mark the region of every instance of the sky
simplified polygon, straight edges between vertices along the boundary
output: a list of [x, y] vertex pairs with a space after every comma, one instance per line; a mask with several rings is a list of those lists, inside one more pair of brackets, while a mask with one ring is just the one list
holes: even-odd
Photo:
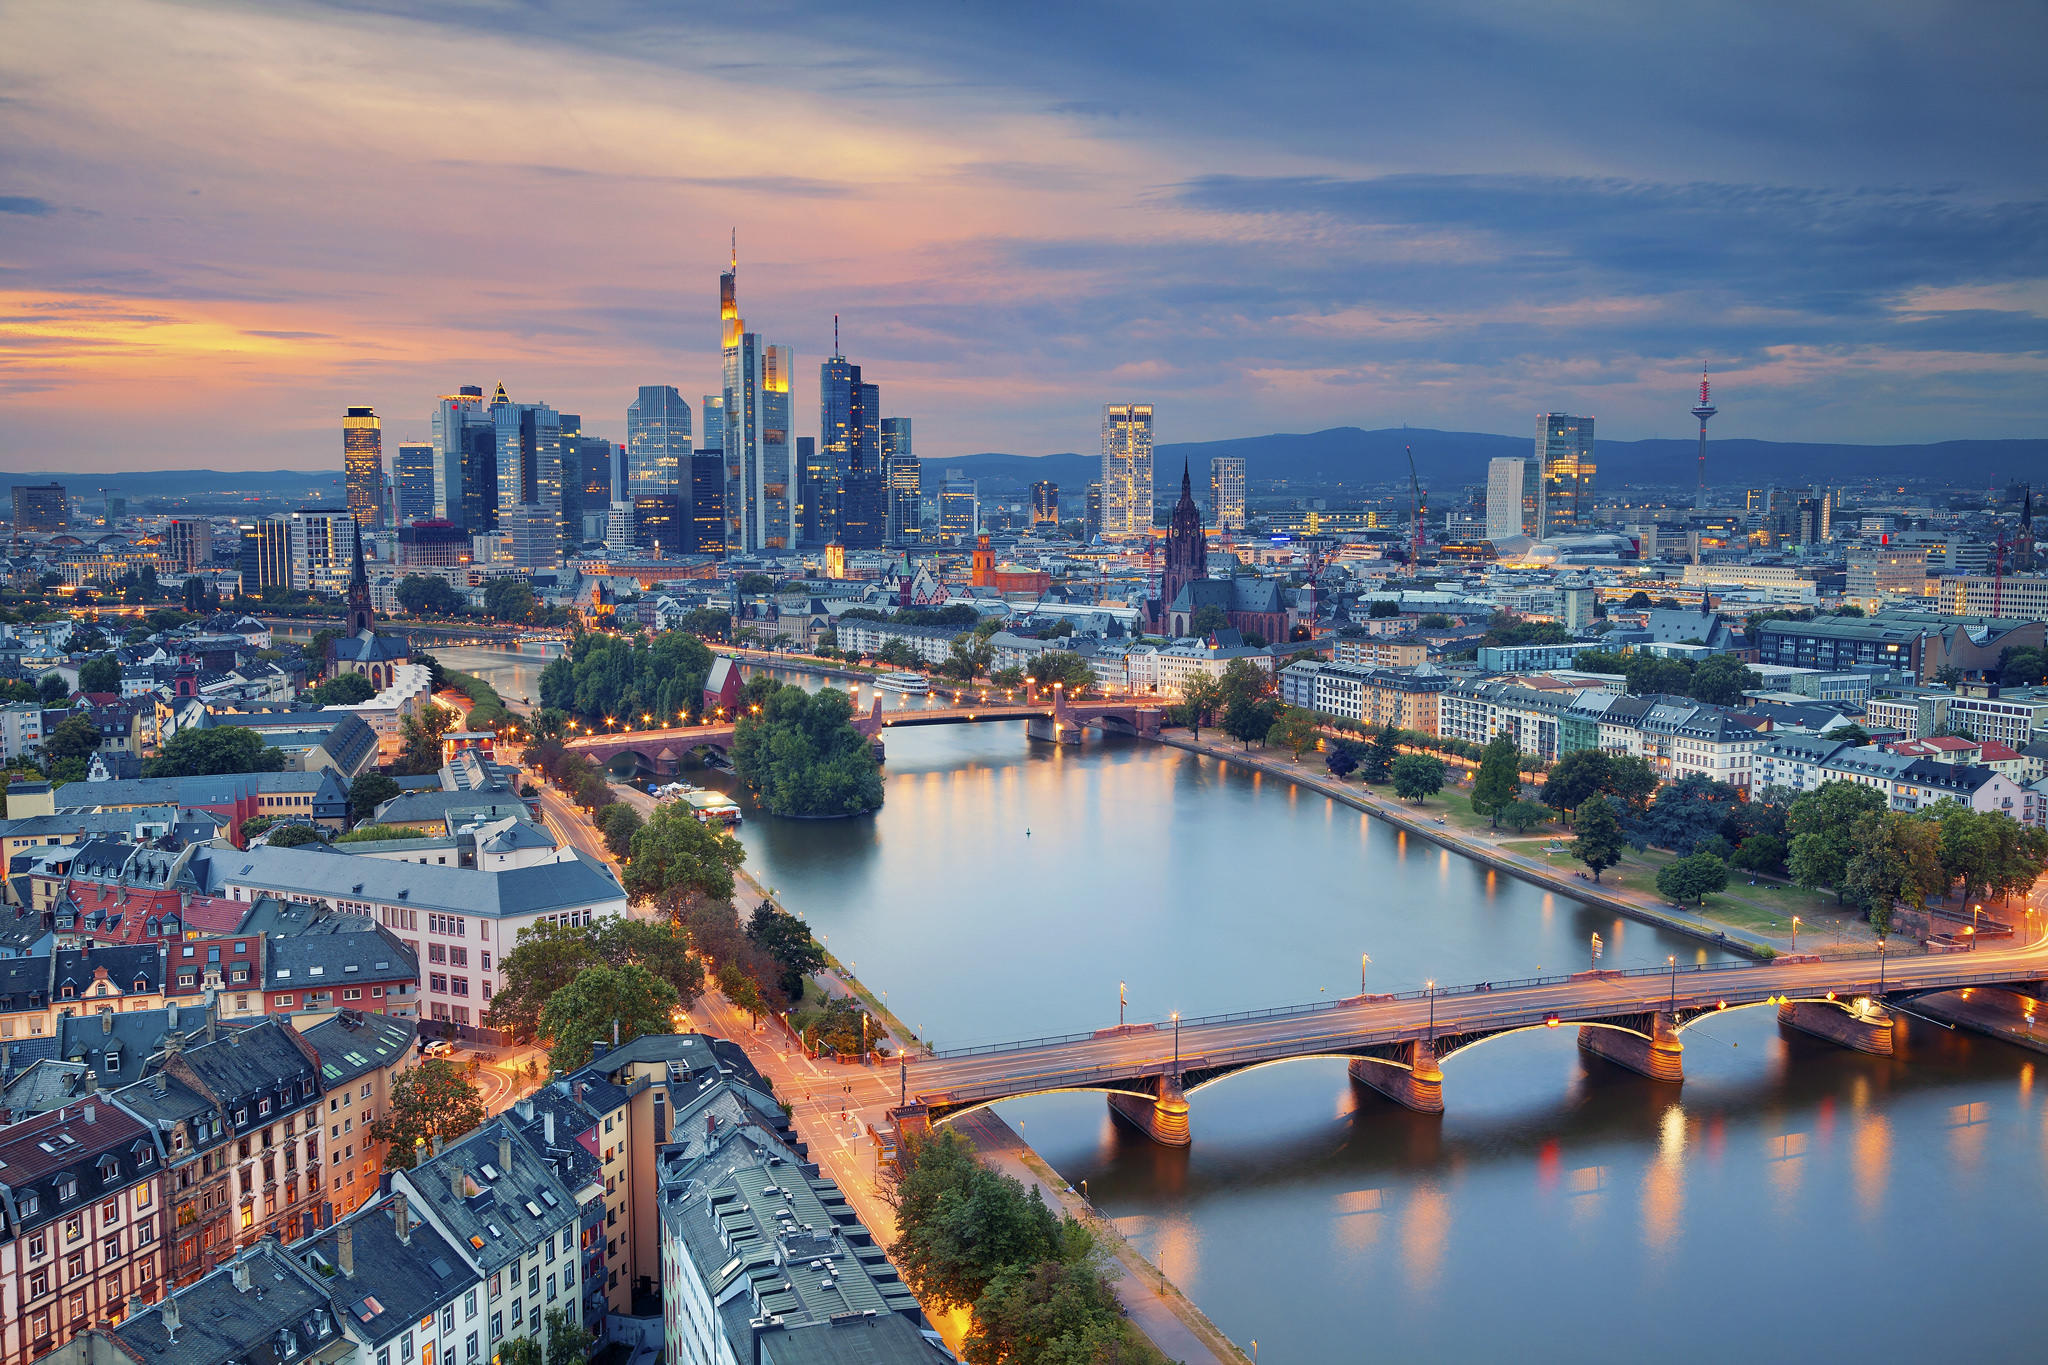
[[1152, 401], [1161, 443], [1359, 425], [1530, 433], [1541, 410], [1595, 414], [1602, 438], [1685, 437], [1702, 365], [1715, 377], [1714, 436], [1873, 443], [2041, 435], [2048, 404], [2048, 8], [2035, 3], [1536, 3], [973, 3], [450, 3], [0, 0], [0, 468], [339, 468], [342, 409], [367, 402], [384, 418], [386, 444], [425, 437], [434, 397], [470, 382], [582, 414], [584, 431], [619, 438], [637, 385], [673, 383], [694, 408], [718, 381], [717, 278], [737, 232], [739, 305], [750, 329], [797, 352], [799, 434], [816, 429], [816, 374], [839, 316], [843, 349], [930, 456], [1097, 450], [1103, 402]]

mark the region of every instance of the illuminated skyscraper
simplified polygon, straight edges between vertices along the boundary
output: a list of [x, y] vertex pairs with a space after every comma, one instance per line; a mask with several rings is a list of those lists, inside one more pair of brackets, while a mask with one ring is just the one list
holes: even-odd
[[688, 547], [693, 553], [721, 556], [726, 552], [723, 501], [725, 486], [724, 451], [720, 448], [698, 449], [693, 458], [692, 519]]
[[698, 450], [714, 449], [722, 451], [724, 442], [724, 401], [722, 395], [703, 395], [700, 410], [703, 430]]
[[796, 473], [791, 417], [793, 351], [786, 347], [765, 344], [758, 334], [746, 331], [736, 303], [736, 247], [729, 268], [720, 279], [723, 379], [723, 447], [726, 453], [726, 491], [727, 553], [748, 554], [789, 549], [795, 538], [793, 483]]
[[1214, 457], [1210, 463], [1211, 522], [1219, 532], [1227, 535], [1242, 532], [1245, 524], [1245, 465], [1242, 457]]
[[496, 434], [493, 416], [485, 409], [481, 387], [469, 385], [438, 400], [432, 421], [433, 516], [479, 533], [495, 529], [498, 486], [496, 463]]
[[1107, 404], [1103, 409], [1101, 470], [1102, 498], [1102, 535], [1109, 539], [1132, 539], [1150, 535], [1153, 519], [1153, 407], [1149, 404]]
[[907, 417], [881, 418], [880, 438], [888, 501], [886, 537], [890, 545], [912, 544], [920, 539], [922, 527], [921, 467], [913, 450], [913, 419]]
[[1489, 462], [1486, 501], [1486, 537], [1495, 543], [1521, 536], [1537, 538], [1543, 534], [1544, 512], [1544, 486], [1539, 465], [1534, 460], [1517, 457], [1498, 457]]
[[[563, 523], [563, 440], [561, 415], [545, 403], [511, 403], [500, 384], [490, 407], [496, 434], [497, 514], [500, 527], [512, 527], [511, 511], [518, 507], [517, 529], [520, 540], [515, 549], [515, 561], [521, 568], [544, 567], [557, 563]], [[540, 549], [551, 527], [556, 548], [551, 552]]]
[[239, 566], [242, 596], [259, 597], [267, 587], [289, 589], [292, 581], [292, 561], [290, 523], [284, 516], [273, 516], [240, 525]]
[[1543, 535], [1583, 532], [1592, 529], [1595, 466], [1594, 457], [1594, 418], [1550, 413], [1540, 414], [1534, 452], [1542, 468], [1544, 512]]
[[695, 451], [690, 411], [674, 386], [642, 386], [628, 410], [627, 485], [619, 497], [640, 506], [647, 498], [664, 500], [635, 532], [639, 547], [650, 549], [658, 538], [664, 551], [672, 554], [680, 549], [680, 527], [689, 521], [691, 462]]
[[862, 382], [861, 368], [836, 353], [821, 366], [820, 431], [812, 483], [805, 493], [805, 538], [821, 543], [835, 541], [850, 549], [878, 548], [883, 542], [886, 528], [878, 386]]
[[294, 590], [327, 592], [339, 595], [347, 589], [359, 527], [352, 511], [302, 509], [291, 512], [286, 520], [290, 566], [290, 585]]
[[188, 573], [210, 567], [213, 555], [212, 524], [204, 519], [181, 518], [170, 521], [165, 528], [165, 558], [172, 569]]
[[345, 479], [348, 510], [362, 528], [372, 529], [381, 523], [385, 495], [380, 423], [372, 408], [367, 406], [352, 406], [347, 409], [343, 422]]
[[964, 539], [973, 537], [978, 531], [978, 489], [975, 481], [964, 477], [957, 471], [950, 471], [942, 486], [940, 497], [940, 531], [942, 535]]
[[1034, 528], [1048, 525], [1056, 527], [1059, 522], [1058, 485], [1052, 481], [1040, 480], [1031, 484], [1031, 515]]
[[393, 465], [395, 523], [402, 527], [417, 521], [434, 519], [434, 460], [432, 443], [401, 443], [396, 449]]

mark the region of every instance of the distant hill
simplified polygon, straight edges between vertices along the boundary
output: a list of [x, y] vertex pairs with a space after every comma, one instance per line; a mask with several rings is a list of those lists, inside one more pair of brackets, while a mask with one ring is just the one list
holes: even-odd
[[[1409, 428], [1367, 430], [1345, 427], [1304, 434], [1279, 434], [1206, 442], [1163, 444], [1155, 449], [1155, 486], [1162, 488], [1177, 476], [1183, 458], [1192, 466], [1197, 484], [1205, 484], [1207, 460], [1219, 455], [1245, 458], [1248, 478], [1320, 484], [1397, 482], [1406, 479], [1405, 446], [1411, 446], [1422, 478], [1434, 484], [1483, 482], [1489, 459], [1531, 456], [1533, 437]], [[2048, 465], [2048, 439], [2007, 439], [1882, 446], [1740, 440], [1708, 440], [1709, 480], [1717, 485], [1782, 483], [1859, 478], [1935, 478], [1962, 487], [1981, 487], [2015, 478], [2039, 478]], [[1098, 457], [1068, 453], [1034, 457], [991, 453], [924, 462], [928, 490], [950, 469], [990, 483], [1024, 483], [1049, 477], [1065, 490], [1083, 488], [1097, 477]], [[1611, 488], [1618, 482], [1691, 483], [1697, 449], [1695, 441], [1654, 439], [1630, 442], [1600, 441], [1596, 443], [1597, 483]]]
[[323, 501], [341, 502], [342, 472], [338, 466], [331, 470], [214, 471], [210, 470], [141, 470], [130, 472], [41, 472], [0, 474], [7, 485], [57, 482], [65, 485], [74, 505], [94, 505], [103, 488], [136, 502], [149, 497], [202, 498], [211, 501], [229, 501], [241, 497], [308, 502], [321, 493]]

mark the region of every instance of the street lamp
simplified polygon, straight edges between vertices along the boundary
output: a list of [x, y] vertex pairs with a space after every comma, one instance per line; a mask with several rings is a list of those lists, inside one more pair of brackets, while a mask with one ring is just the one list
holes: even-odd
[[1428, 1034], [1429, 1040], [1433, 1045], [1434, 1035], [1434, 980], [1425, 980], [1426, 996], [1429, 1003], [1429, 1017]]
[[1884, 994], [1885, 966], [1887, 958], [1887, 938], [1881, 936], [1878, 941], [1878, 948], [1880, 955], [1880, 977], [1879, 994], [1881, 998]]
[[1174, 1027], [1174, 1057], [1173, 1072], [1174, 1078], [1178, 1083], [1180, 1072], [1180, 1014], [1177, 1010], [1171, 1013], [1170, 1017]]
[[1801, 920], [1800, 916], [1794, 915], [1791, 922], [1792, 929], [1791, 944], [1793, 952], [1797, 952], [1797, 935]]
[[1367, 969], [1372, 961], [1369, 954], [1361, 953], [1361, 961], [1360, 994], [1364, 995], [1367, 990]]
[[1671, 976], [1670, 998], [1668, 1004], [1667, 1012], [1675, 1016], [1675, 999], [1676, 965], [1675, 955], [1669, 955], [1668, 960]]

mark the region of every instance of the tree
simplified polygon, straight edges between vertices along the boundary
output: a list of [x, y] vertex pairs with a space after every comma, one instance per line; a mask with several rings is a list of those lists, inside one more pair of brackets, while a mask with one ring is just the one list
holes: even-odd
[[1520, 799], [1520, 772], [1517, 764], [1518, 750], [1512, 738], [1504, 732], [1494, 736], [1485, 746], [1470, 799], [1475, 812], [1490, 816], [1492, 826], [1498, 829], [1500, 812]]
[[1664, 786], [1654, 803], [1636, 820], [1637, 832], [1642, 842], [1672, 850], [1683, 857], [1693, 854], [1702, 841], [1719, 836], [1727, 811], [1739, 803], [1739, 794], [1734, 787], [1696, 773]]
[[1886, 811], [1887, 798], [1872, 788], [1845, 781], [1830, 781], [1794, 800], [1788, 812], [1789, 864], [1794, 881], [1807, 889], [1835, 888], [1839, 904], [1844, 900], [1844, 879], [1849, 861], [1856, 851], [1852, 832], [1859, 816]]
[[675, 923], [680, 923], [686, 911], [700, 900], [730, 901], [733, 893], [735, 872], [747, 856], [740, 842], [698, 820], [686, 805], [671, 802], [657, 807], [652, 818], [632, 836], [624, 883], [629, 897], [654, 903]]
[[769, 811], [777, 816], [826, 817], [867, 814], [881, 806], [884, 796], [880, 767], [869, 741], [852, 725], [852, 705], [846, 694], [833, 687], [814, 695], [794, 686], [778, 686], [756, 714], [748, 713], [737, 724], [731, 755], [736, 772]]
[[603, 836], [608, 850], [615, 860], [624, 860], [630, 855], [632, 840], [645, 823], [633, 806], [623, 802], [615, 802], [598, 810], [594, 822]]
[[1787, 842], [1781, 835], [1759, 833], [1750, 836], [1738, 845], [1732, 858], [1733, 866], [1755, 873], [1782, 875], [1789, 850]]
[[1603, 789], [1609, 774], [1609, 755], [1599, 749], [1579, 749], [1562, 754], [1546, 776], [1542, 794], [1544, 803], [1566, 818], [1585, 800]]
[[189, 728], [180, 730], [161, 747], [158, 756], [143, 763], [144, 777], [174, 777], [283, 771], [286, 759], [283, 751], [266, 745], [259, 733], [245, 727], [225, 726], [214, 728]]
[[1398, 747], [1399, 732], [1391, 722], [1386, 722], [1382, 726], [1362, 764], [1362, 780], [1368, 783], [1381, 784], [1391, 780], [1392, 766], [1400, 756]]
[[1761, 675], [1730, 654], [1714, 654], [1701, 661], [1692, 674], [1690, 695], [1701, 702], [1732, 707], [1742, 705], [1744, 691], [1762, 687]]
[[456, 713], [446, 706], [430, 703], [418, 714], [405, 717], [401, 723], [401, 743], [400, 766], [410, 775], [426, 775], [438, 772], [442, 765], [441, 739], [455, 724]]
[[268, 832], [265, 841], [268, 846], [274, 848], [288, 848], [309, 845], [325, 844], [328, 840], [323, 833], [309, 826], [301, 824], [291, 824]]
[[1358, 769], [1366, 754], [1366, 746], [1354, 740], [1339, 737], [1331, 740], [1326, 747], [1325, 762], [1332, 775], [1342, 780]]
[[741, 576], [738, 585], [738, 590], [742, 595], [753, 596], [766, 594], [774, 591], [774, 580], [767, 575], [757, 572], [750, 572]]
[[412, 1169], [437, 1135], [444, 1140], [460, 1137], [480, 1125], [488, 1115], [479, 1092], [456, 1064], [444, 1058], [428, 1058], [400, 1074], [392, 1084], [390, 1104], [369, 1126], [372, 1140], [390, 1144], [383, 1163], [387, 1171]]
[[1550, 809], [1543, 804], [1519, 798], [1498, 812], [1498, 819], [1520, 834], [1550, 819]]
[[595, 1341], [595, 1336], [583, 1327], [576, 1314], [569, 1310], [557, 1308], [547, 1310], [545, 1319], [548, 1340], [546, 1348], [544, 1365], [585, 1365]]
[[523, 576], [503, 575], [491, 579], [484, 587], [483, 604], [486, 614], [495, 620], [505, 622], [522, 622], [531, 618], [538, 604], [531, 585]]
[[46, 707], [53, 707], [64, 701], [70, 694], [71, 690], [60, 675], [53, 672], [43, 676], [38, 682], [38, 700]]
[[1269, 746], [1286, 749], [1297, 763], [1321, 741], [1321, 732], [1317, 717], [1312, 711], [1297, 707], [1284, 707], [1268, 729], [1263, 741]]
[[1184, 712], [1193, 737], [1199, 739], [1200, 725], [1210, 722], [1214, 714], [1226, 704], [1221, 684], [1218, 680], [1200, 676], [1190, 676], [1183, 685], [1182, 692]]
[[1191, 636], [1206, 637], [1229, 627], [1228, 615], [1224, 608], [1217, 604], [1209, 603], [1198, 608], [1190, 620], [1189, 629]]
[[464, 600], [445, 579], [437, 576], [419, 575], [406, 575], [399, 580], [395, 589], [396, 596], [403, 610], [415, 615], [429, 614], [450, 615], [461, 612], [466, 605]]
[[690, 937], [674, 925], [652, 923], [623, 916], [606, 916], [587, 927], [537, 923], [520, 932], [515, 948], [500, 963], [503, 985], [489, 1003], [485, 1022], [526, 1039], [536, 1035], [545, 1003], [583, 972], [595, 968], [638, 964], [668, 984], [684, 1008], [695, 1002], [704, 987], [703, 961], [691, 950]]
[[1229, 702], [1224, 713], [1222, 727], [1229, 736], [1239, 740], [1247, 750], [1252, 742], [1262, 741], [1272, 729], [1276, 710], [1271, 703], [1250, 697], [1240, 696]]
[[547, 1365], [540, 1342], [534, 1338], [522, 1336], [504, 1339], [495, 1353], [495, 1365]]
[[1266, 669], [1246, 658], [1239, 658], [1229, 662], [1217, 680], [1220, 690], [1220, 704], [1225, 708], [1239, 700], [1258, 700], [1271, 693], [1275, 686], [1273, 677]]
[[1946, 887], [1946, 879], [1938, 853], [1938, 827], [1932, 820], [1889, 812], [1860, 815], [1851, 833], [1855, 849], [1843, 872], [1844, 898], [1862, 910], [1880, 937], [1888, 933], [1896, 902], [1903, 901], [1915, 907], [1923, 905], [1927, 896]]
[[1104, 1275], [1086, 1260], [1048, 1260], [1003, 1269], [973, 1305], [972, 1328], [962, 1347], [969, 1365], [995, 1365], [999, 1362], [1073, 1362], [1078, 1365], [1124, 1359], [1125, 1326], [1121, 1302]]
[[81, 764], [100, 748], [100, 736], [98, 728], [86, 714], [78, 713], [68, 717], [45, 735], [40, 747], [45, 760], [53, 763], [65, 760], [78, 760]]
[[349, 812], [351, 820], [360, 822], [372, 818], [380, 805], [401, 793], [401, 788], [395, 780], [379, 772], [370, 771], [357, 778], [348, 788]]
[[309, 699], [322, 707], [357, 705], [368, 701], [377, 694], [377, 689], [368, 676], [359, 672], [341, 672], [311, 690]]
[[1715, 854], [1702, 852], [1680, 859], [1660, 869], [1656, 882], [1659, 892], [1674, 901], [1703, 903], [1705, 896], [1725, 889], [1727, 882], [1727, 865]]
[[783, 995], [793, 1000], [802, 999], [804, 978], [824, 968], [825, 954], [804, 922], [770, 902], [765, 901], [756, 908], [747, 925], [747, 937], [773, 960], [779, 969], [776, 985]]
[[362, 823], [341, 836], [335, 842], [340, 843], [381, 842], [399, 840], [422, 839], [430, 837], [425, 831], [410, 826], [372, 823]]
[[899, 1240], [893, 1250], [903, 1278], [922, 1301], [960, 1307], [972, 1306], [998, 1276], [1011, 1267], [1056, 1258], [1062, 1245], [1060, 1224], [1034, 1189], [1027, 1192], [1019, 1181], [981, 1167], [960, 1135], [949, 1131], [905, 1136], [899, 1148], [898, 1217]]
[[2038, 685], [2048, 680], [2048, 649], [2024, 646], [2003, 650], [1998, 663], [1998, 673], [2001, 684], [2008, 687]]
[[948, 658], [940, 664], [940, 671], [947, 676], [969, 682], [986, 672], [994, 656], [993, 648], [986, 640], [969, 632], [954, 638], [951, 643]]
[[80, 666], [78, 688], [79, 693], [95, 693], [102, 694], [119, 692], [121, 667], [118, 658], [112, 654], [101, 654], [88, 659]]
[[1594, 881], [1598, 882], [1603, 871], [1620, 861], [1623, 835], [1619, 818], [1612, 803], [1606, 796], [1596, 794], [1584, 800], [1577, 808], [1575, 818], [1576, 835], [1570, 852], [1592, 872]]
[[1646, 758], [1620, 754], [1608, 755], [1605, 777], [1600, 790], [1620, 803], [1620, 808], [1638, 814], [1647, 807], [1659, 784], [1654, 765]]
[[1081, 655], [1067, 649], [1042, 653], [1032, 660], [1027, 675], [1037, 677], [1039, 687], [1046, 691], [1058, 682], [1069, 701], [1082, 697], [1098, 681], [1093, 669]]
[[1391, 777], [1395, 792], [1399, 797], [1419, 803], [1441, 790], [1446, 776], [1446, 768], [1442, 759], [1430, 755], [1416, 754], [1405, 754], [1395, 760], [1391, 768]]
[[540, 1011], [539, 1034], [550, 1040], [549, 1063], [558, 1071], [572, 1070], [591, 1060], [593, 1040], [615, 1037], [622, 1043], [646, 1034], [665, 1034], [672, 1030], [672, 1012], [680, 1007], [677, 989], [636, 962], [617, 967], [597, 966], [582, 970], [568, 984], [551, 995]]
[[1872, 735], [1859, 724], [1847, 723], [1832, 728], [1824, 732], [1823, 737], [1833, 742], [1850, 744], [1860, 747], [1872, 744]]

